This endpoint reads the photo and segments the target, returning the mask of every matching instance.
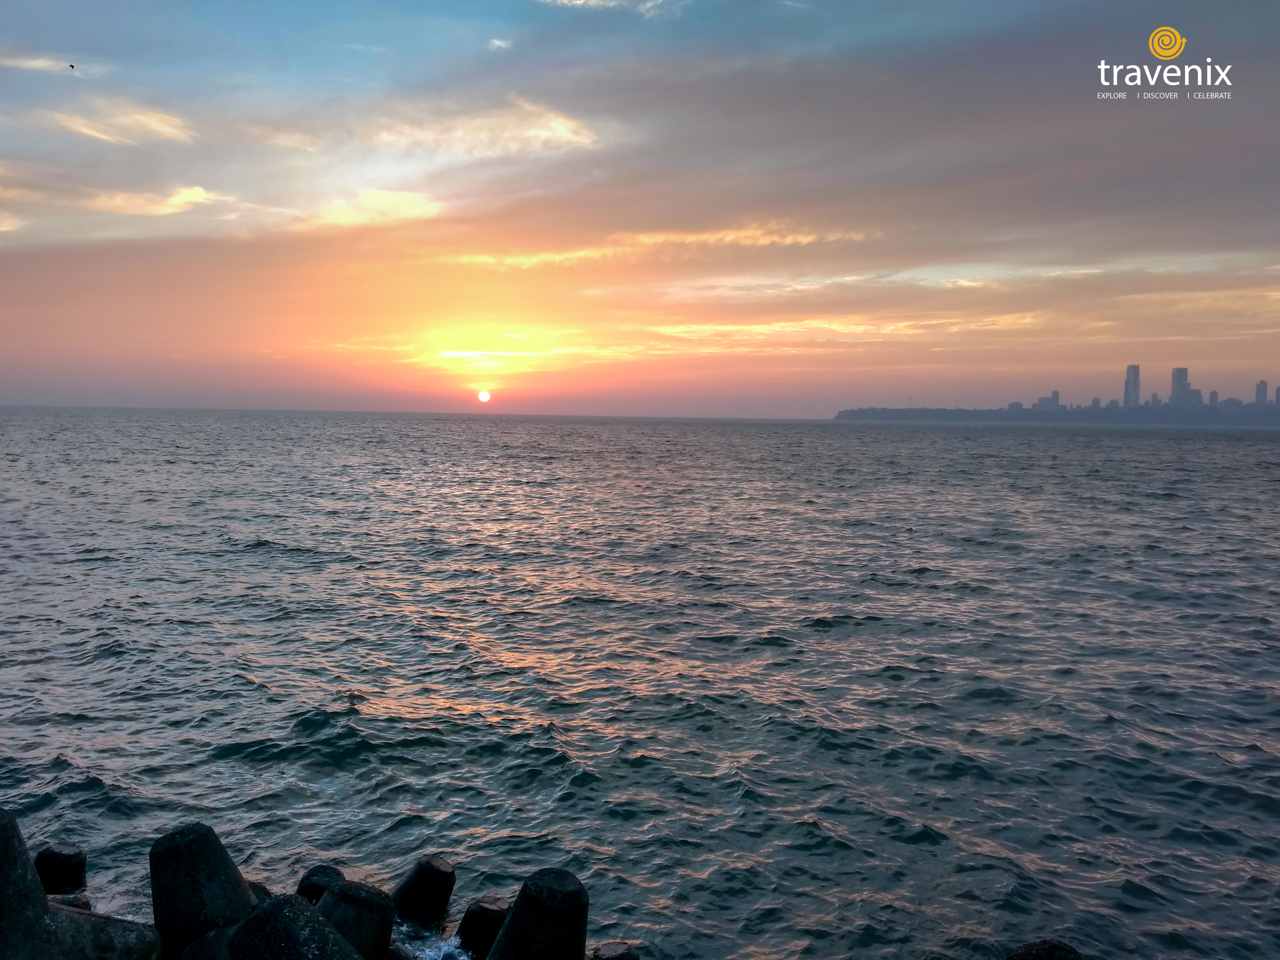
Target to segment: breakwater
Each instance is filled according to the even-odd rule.
[[[527,877],[512,900],[489,894],[472,901],[453,930],[448,925],[456,869],[446,858],[434,854],[421,857],[389,895],[373,885],[348,880],[338,868],[321,863],[305,872],[293,894],[276,895],[265,885],[245,879],[212,828],[202,823],[183,824],[154,841],[149,859],[154,924],[94,913],[86,896],[87,858],[82,849],[66,846],[44,847],[32,859],[15,816],[0,810],[0,960],[256,960],[414,960],[412,949],[393,939],[398,927],[438,937],[448,953],[470,960],[641,960],[643,947],[617,940],[587,949],[589,895],[579,879],[566,869],[544,868]],[[1009,960],[1085,960],[1072,946],[1046,939],[1016,949]]]
[[[149,855],[153,924],[94,913],[85,894],[88,861],[82,849],[50,846],[30,856],[16,818],[0,810],[0,960],[400,960],[413,960],[413,949],[393,940],[398,929],[413,940],[433,935],[449,953],[473,960],[640,960],[635,945],[616,941],[587,948],[588,893],[576,876],[564,869],[546,868],[529,875],[511,901],[491,894],[473,900],[454,928],[447,924],[456,875],[453,864],[440,855],[421,856],[390,894],[368,884],[347,880],[340,869],[322,863],[305,872],[293,894],[276,895],[263,884],[246,880],[211,827],[197,822],[180,826],[155,840]]]

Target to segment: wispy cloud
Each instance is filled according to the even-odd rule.
[[[284,128],[276,128],[265,126],[254,126],[249,129],[253,136],[261,142],[279,148],[304,152],[317,152],[323,143],[318,136],[299,130]]]
[[[602,245],[558,250],[508,252],[499,253],[481,252],[447,255],[440,261],[457,265],[516,269],[524,270],[547,266],[567,266],[589,261],[640,254],[648,250],[666,247],[685,248],[705,248],[738,247],[743,248],[806,247],[818,244],[864,241],[875,234],[867,231],[822,231],[791,226],[780,222],[767,222],[714,230],[629,232],[613,234]]]
[[[0,67],[6,68],[40,72],[57,73],[69,71],[69,66],[67,62],[49,57],[39,56],[0,56]]]
[[[611,9],[630,10],[645,16],[652,16],[659,13],[677,10],[685,5],[689,0],[539,0],[542,4],[559,7],[599,10]]]
[[[645,232],[619,235],[626,243],[643,246],[683,245],[691,246],[788,247],[847,241],[865,241],[871,234],[861,231],[820,231],[792,228],[783,223],[771,222],[718,230],[684,232],[680,231]]]
[[[891,336],[910,336],[922,333],[924,329],[916,324],[900,322],[879,322],[864,316],[775,320],[751,324],[737,323],[692,323],[660,325],[650,328],[652,332],[665,336],[684,340],[706,340],[722,346],[727,341],[766,343],[778,343],[781,338],[789,338],[794,346],[796,340],[806,340],[813,344],[828,343],[832,340],[861,340]]]
[[[107,73],[109,68],[102,64],[81,62],[73,58],[69,59],[50,55],[23,55],[0,55],[0,69],[10,69],[66,76],[72,78],[96,77]]]
[[[0,201],[4,201],[20,203],[29,203],[41,201],[45,198],[45,194],[41,191],[23,187],[16,187],[0,185]],[[0,170],[0,176],[4,171]]]
[[[197,207],[220,202],[233,202],[236,198],[206,190],[199,186],[183,186],[167,194],[119,192],[105,192],[92,195],[84,204],[88,208],[100,212],[136,216],[167,216],[186,212]]]
[[[55,112],[50,115],[56,124],[65,130],[87,137],[109,143],[127,145],[134,141],[113,132],[109,129],[80,115]]]
[[[339,200],[322,209],[316,216],[307,220],[303,225],[307,227],[328,226],[348,226],[391,223],[435,218],[440,213],[441,205],[428,195],[419,192],[377,189],[362,189],[353,197]]]
[[[584,122],[546,106],[516,96],[507,106],[478,113],[385,123],[372,136],[378,145],[411,148],[419,147],[460,157],[479,158],[544,153],[593,147],[597,142],[597,134]]]
[[[79,113],[53,112],[50,116],[54,123],[65,130],[90,138],[118,145],[133,145],[142,141],[162,140],[189,143],[196,139],[196,133],[182,117],[149,108],[126,101],[99,100],[95,102],[93,116],[86,116]]]
[[[489,50],[494,51],[505,51],[512,49],[512,41],[508,39],[496,38],[490,38],[487,45]]]
[[[18,230],[25,225],[25,221],[13,214],[0,210],[0,233],[11,232]]]

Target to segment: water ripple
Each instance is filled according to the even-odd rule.
[[[154,836],[184,817],[209,819],[251,876],[283,889],[320,859],[386,885],[422,850],[443,850],[460,865],[456,909],[481,892],[510,892],[535,867],[567,865],[592,892],[592,938],[646,940],[654,958],[771,957],[992,958],[1017,941],[1060,935],[1100,959],[1143,955],[1241,958],[1280,953],[1280,701],[1276,658],[1280,524],[1273,501],[1280,436],[1261,434],[286,414],[0,410],[0,739],[0,802],[19,812],[31,842],[64,837],[90,848],[93,900],[107,910],[147,915],[146,851]],[[450,944],[417,942],[420,957],[452,958]]]

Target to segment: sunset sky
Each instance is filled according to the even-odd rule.
[[[827,417],[844,405],[996,405],[1059,388],[1070,402],[1119,396],[1125,363],[1142,362],[1146,389],[1167,392],[1169,366],[1189,365],[1196,386],[1248,397],[1257,378],[1280,381],[1280,10],[1272,3],[987,3],[828,0],[421,0],[397,3],[19,3],[0,21],[0,402],[576,413]],[[1228,102],[1100,103],[1097,62],[1152,64],[1146,36],[1165,23],[1189,38],[1181,62],[1232,64]]]

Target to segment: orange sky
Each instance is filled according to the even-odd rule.
[[[928,37],[889,11],[853,13],[846,5],[746,5],[741,36],[717,27],[713,0],[585,5],[529,0],[439,13],[428,25],[410,7],[377,21],[290,23],[285,46],[266,44],[258,14],[226,14],[217,31],[191,14],[150,21],[60,24],[56,6],[21,13],[0,62],[9,108],[0,122],[0,401],[473,410],[478,389],[493,391],[491,409],[521,412],[821,416],[847,405],[998,405],[1060,387],[1071,402],[1118,395],[1124,364],[1141,361],[1151,389],[1167,390],[1168,367],[1190,365],[1196,385],[1248,396],[1259,376],[1280,381],[1280,262],[1276,210],[1275,70],[1247,24],[1213,20],[1190,4],[1178,9],[1201,48],[1237,62],[1235,101],[1168,112],[1140,103],[1120,112],[1096,99],[1096,57],[1140,59],[1147,13],[1102,19],[1011,4],[981,21],[935,23]]]

